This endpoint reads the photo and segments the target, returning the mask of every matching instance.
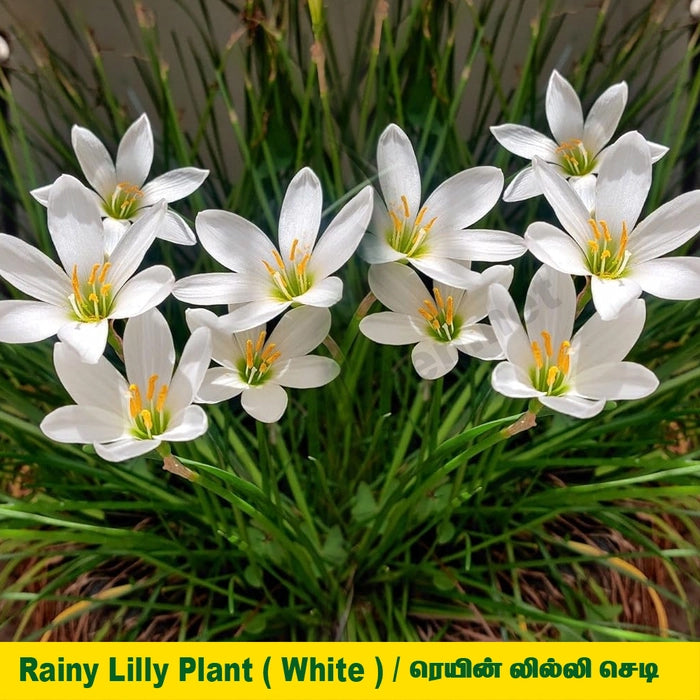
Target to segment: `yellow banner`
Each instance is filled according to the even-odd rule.
[[[0,697],[27,700],[192,700],[259,700],[370,700],[451,700],[455,698],[485,700],[700,700],[700,643],[235,643],[19,643],[0,644]]]

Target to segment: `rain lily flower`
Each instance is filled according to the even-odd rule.
[[[645,304],[640,300],[634,301],[614,321],[604,321],[597,312],[572,336],[576,305],[575,287],[571,277],[543,265],[533,276],[525,302],[525,330],[521,324],[513,301],[506,289],[495,284],[489,291],[489,317],[507,360],[497,365],[492,375],[492,386],[498,393],[515,398],[536,398],[544,405],[556,411],[580,418],[591,417],[601,412],[607,400],[642,398],[652,393],[659,384],[653,373],[639,364],[622,361],[639,337],[645,321]]]
[[[206,309],[187,309],[187,323],[191,330],[207,328],[211,331],[214,361],[221,366],[208,369],[195,400],[205,403],[217,403],[240,395],[242,408],[256,420],[269,423],[279,420],[287,408],[288,398],[284,388],[310,388],[319,387],[332,381],[339,374],[339,366],[333,359],[319,356],[307,356],[327,336],[331,323],[330,311],[326,308],[299,307],[289,311],[281,318],[268,338],[265,326],[259,325],[243,332],[232,333],[224,320]]]
[[[607,152],[606,147],[617,128],[628,98],[628,87],[624,81],[610,87],[596,100],[584,121],[581,103],[571,84],[554,69],[550,77],[546,94],[545,111],[553,139],[529,127],[513,124],[507,124],[491,127],[491,132],[501,145],[514,154],[530,159],[538,157],[552,164],[563,177],[571,178],[572,185],[585,198],[585,190],[593,186],[595,176]],[[504,192],[503,201],[520,201],[543,193],[531,166],[527,167],[516,175]],[[647,141],[654,163],[668,151],[666,147]]]
[[[283,200],[279,223],[279,250],[257,226],[236,214],[218,210],[202,211],[196,218],[196,230],[202,244],[211,256],[233,272],[229,273],[205,273],[184,278],[176,283],[173,293],[180,301],[200,305],[227,304],[236,306],[224,318],[230,331],[238,332],[260,325],[280,314],[291,305],[307,305],[317,307],[330,307],[342,297],[342,280],[332,275],[352,256],[367,226],[372,210],[372,189],[368,186],[351,199],[340,211],[317,242],[322,210],[322,193],[320,181],[310,168],[303,168],[293,177]]]
[[[208,175],[208,171],[192,167],[179,168],[165,173],[144,184],[152,165],[154,149],[152,130],[147,115],[143,114],[128,128],[119,144],[115,164],[102,142],[88,129],[74,125],[71,134],[73,148],[86,179],[94,190],[104,219],[109,250],[114,247],[129,225],[162,200],[169,203],[184,198],[196,190]],[[196,242],[195,236],[188,224],[175,212],[167,210],[164,225],[159,228],[157,237],[179,244],[191,245]],[[33,190],[31,194],[41,203],[47,205],[53,184]]]
[[[480,283],[466,290],[434,282],[432,295],[426,288],[417,273],[407,266],[397,262],[370,266],[369,283],[374,294],[390,311],[372,314],[361,320],[360,329],[365,336],[378,343],[392,345],[416,344],[412,352],[412,362],[418,374],[425,379],[435,379],[446,374],[454,368],[458,360],[458,351],[486,360],[502,359],[504,355],[492,328],[487,324],[479,323],[488,313],[488,290],[493,283],[508,287],[513,277],[513,266],[493,266],[482,273]]]
[[[421,206],[421,178],[414,150],[406,134],[397,126],[393,124],[386,128],[380,137],[377,151],[378,175],[384,201],[377,196],[370,228],[362,243],[361,254],[371,265],[405,260],[432,279],[462,288],[478,283],[478,274],[469,270],[468,261],[498,262],[518,257],[526,251],[521,237],[502,231],[467,229],[491,210],[498,200],[503,186],[503,175],[499,168],[485,166],[464,170],[440,184]]]
[[[39,427],[50,439],[65,443],[92,443],[100,456],[109,461],[121,461],[150,452],[164,442],[193,440],[207,431],[207,418],[202,407],[191,405],[211,358],[211,337],[205,328],[192,333],[183,351],[177,370],[173,373],[175,354],[172,337],[167,322],[155,308],[127,321],[124,336],[124,350],[127,380],[103,356],[94,364],[84,364],[77,353],[64,343],[56,343],[54,350],[54,365],[59,378],[76,404],[58,408],[45,417]]]
[[[700,190],[685,193],[666,203],[638,224],[638,218],[651,185],[651,158],[645,139],[635,131],[621,137],[609,151],[610,155],[602,164],[596,185],[593,215],[567,183],[550,165],[536,159],[534,168],[545,195],[567,233],[547,223],[535,222],[528,227],[525,238],[529,250],[542,262],[564,273],[591,276],[591,290],[596,310],[605,321],[615,318],[622,309],[644,291],[664,299],[687,300],[700,297],[700,259],[696,257],[672,257],[657,259],[686,242],[700,230]]]
[[[108,320],[133,317],[155,306],[168,296],[174,283],[174,276],[168,267],[160,265],[151,267],[132,277],[163,223],[165,205],[154,206],[125,233],[110,254],[105,253],[103,229],[97,205],[86,189],[74,178],[64,175],[57,180],[49,195],[48,210],[48,228],[63,269],[40,251],[14,236],[0,234],[0,276],[22,291],[38,300],[0,300],[0,341],[10,343],[34,342],[55,335],[72,347],[85,362],[95,363],[104,351],[108,333]]]

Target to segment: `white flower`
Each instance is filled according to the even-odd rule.
[[[468,261],[484,261],[495,262],[517,258],[526,251],[521,237],[501,231],[466,229],[487,214],[497,202],[503,186],[503,173],[496,167],[476,167],[463,171],[442,182],[421,206],[421,178],[416,157],[408,137],[398,126],[391,124],[380,136],[377,152],[378,175],[384,201],[377,196],[370,228],[361,245],[360,253],[368,263],[377,264],[406,260],[431,279],[462,288],[478,282],[478,274],[469,270]]]
[[[458,351],[486,360],[502,359],[504,356],[491,326],[478,322],[487,316],[487,291],[493,283],[508,287],[513,277],[513,266],[493,266],[482,273],[479,283],[470,287],[469,291],[435,282],[432,294],[428,291],[416,272],[406,265],[397,262],[371,266],[369,272],[369,285],[376,297],[392,311],[372,314],[362,320],[359,327],[363,334],[377,343],[393,345],[416,344],[412,352],[412,362],[419,375],[425,379],[435,379],[451,372],[458,360]]]
[[[190,329],[207,328],[211,331],[214,361],[220,365],[207,371],[196,400],[205,403],[217,403],[240,395],[243,409],[256,420],[269,423],[279,420],[287,407],[288,397],[284,388],[310,388],[322,386],[333,380],[339,374],[339,366],[333,359],[319,356],[307,356],[309,352],[318,346],[327,335],[331,324],[331,317],[328,308],[299,307],[291,310],[282,317],[268,338],[265,327],[261,325],[243,332],[231,333],[226,323],[209,311],[202,309],[187,309],[187,322]]]
[[[576,291],[571,277],[543,265],[533,276],[525,302],[526,332],[520,322],[513,300],[503,287],[495,285],[489,291],[489,317],[507,359],[496,367],[492,375],[492,387],[503,395],[516,398],[536,398],[544,405],[559,412],[581,418],[592,417],[602,411],[606,400],[642,398],[652,393],[659,383],[652,372],[639,364],[622,361],[639,337],[645,321],[645,306],[641,300],[635,301],[614,321],[605,321],[596,313],[572,336],[576,305]]]
[[[554,69],[550,77],[547,89],[545,107],[547,119],[554,140],[529,127],[513,124],[507,124],[491,127],[491,132],[501,145],[514,154],[533,160],[536,156],[554,165],[560,174],[572,180],[572,185],[577,191],[590,188],[607,151],[606,146],[616,130],[627,101],[628,91],[627,84],[623,81],[612,86],[602,93],[591,108],[584,122],[580,100],[569,82]],[[543,193],[531,167],[527,167],[518,173],[506,189],[503,197],[504,201],[520,201]],[[665,147],[651,142],[646,142],[652,154],[652,162],[656,162],[669,150]]]
[[[202,244],[208,253],[234,273],[206,273],[184,278],[176,283],[173,293],[180,301],[200,305],[227,304],[237,307],[224,317],[230,331],[237,332],[262,324],[280,314],[292,304],[319,307],[330,307],[342,297],[342,280],[331,275],[351,257],[364,233],[371,214],[373,190],[368,186],[349,201],[340,211],[317,242],[322,210],[322,189],[317,176],[308,168],[303,168],[293,178],[284,197],[279,219],[279,251],[257,226],[235,214],[218,210],[203,211],[196,217],[196,230]]]
[[[651,184],[651,159],[645,140],[635,131],[618,139],[603,163],[596,184],[593,216],[567,183],[552,167],[536,159],[534,168],[545,195],[568,234],[547,223],[535,222],[528,227],[525,238],[529,250],[542,262],[564,273],[591,276],[591,289],[596,309],[604,320],[612,319],[631,301],[644,291],[665,299],[686,300],[700,297],[700,257],[672,257],[656,260],[687,241],[700,230],[700,189],[683,194],[662,206],[638,224],[637,221]]]
[[[0,341],[10,343],[34,342],[56,334],[79,354],[85,362],[95,363],[104,351],[108,333],[108,320],[135,316],[155,306],[168,296],[174,283],[173,273],[164,265],[153,266],[132,277],[162,224],[165,204],[154,207],[127,231],[110,254],[105,253],[103,229],[96,203],[85,188],[74,178],[64,175],[57,180],[50,193],[48,205],[48,228],[63,269],[38,250],[14,236],[0,234],[0,277],[39,301],[11,300],[0,301]]]
[[[154,149],[152,131],[147,115],[143,114],[128,128],[119,144],[115,164],[101,141],[88,129],[74,125],[71,134],[73,148],[86,179],[97,194],[108,242],[108,249],[112,249],[130,223],[139,219],[149,208],[163,200],[171,202],[184,198],[196,190],[208,175],[208,171],[192,167],[179,168],[165,173],[144,184],[152,165]],[[190,245],[195,244],[195,236],[187,223],[175,212],[168,210],[163,224],[156,237],[176,243]],[[34,190],[30,193],[43,205],[48,205],[49,194],[54,185],[49,185]]]
[[[54,441],[68,443],[92,443],[100,456],[109,461],[120,461],[144,454],[156,448],[163,442],[188,441],[200,436],[207,431],[207,419],[202,407],[191,405],[211,358],[211,339],[208,330],[201,329],[192,334],[184,349],[177,370],[173,373],[175,354],[171,333],[166,321],[157,310],[153,309],[128,321],[123,337],[127,380],[102,356],[96,364],[83,364],[79,356],[64,343],[56,343],[54,350],[54,361],[57,374],[76,404],[58,408],[45,417],[40,426],[42,431]]]

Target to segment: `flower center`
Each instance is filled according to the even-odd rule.
[[[459,332],[461,323],[458,319],[454,317],[454,305],[452,295],[448,296],[446,300],[443,299],[438,288],[433,288],[434,299],[424,299],[423,306],[419,307],[418,312],[428,323],[428,331],[433,338],[441,342],[450,342]]]
[[[266,330],[261,331],[255,344],[251,339],[247,339],[246,344],[246,352],[245,361],[239,364],[239,372],[242,380],[252,386],[261,384],[265,381],[273,363],[281,356],[280,352],[275,350],[276,343],[265,344],[266,334]]]
[[[145,394],[145,404],[143,400],[143,393],[137,384],[129,385],[129,412],[133,423],[132,434],[139,439],[150,439],[155,435],[161,434],[166,430],[170,415],[165,406],[168,393],[168,385],[163,383],[156,393],[159,376],[153,373],[148,381]]]
[[[551,335],[546,331],[542,331],[541,335],[543,340],[544,354],[540,345],[536,340],[531,343],[531,348],[535,363],[530,372],[530,376],[533,386],[540,391],[544,391],[547,395],[556,396],[565,393],[567,389],[566,381],[570,366],[570,341],[564,341],[560,344],[556,358],[553,352]]]
[[[560,156],[560,164],[569,176],[579,176],[587,174],[592,170],[595,164],[595,160],[585,147],[580,139],[573,139],[563,143],[555,150]]]
[[[402,207],[398,213],[391,209],[389,213],[394,227],[387,234],[387,241],[393,248],[407,257],[418,256],[425,251],[424,243],[437,217],[433,217],[428,223],[422,225],[427,210],[426,206],[420,209],[414,221],[410,222],[411,214],[406,196],[401,195]]]
[[[601,278],[613,279],[622,276],[630,257],[630,253],[626,249],[628,238],[626,222],[622,221],[622,229],[619,240],[614,239],[609,230],[605,220],[597,221],[593,219],[588,220],[594,236],[587,241],[589,249],[586,253],[588,265],[592,274]]]
[[[143,196],[142,190],[138,187],[128,182],[118,183],[110,199],[104,201],[104,208],[106,212],[111,218],[120,219],[131,219],[139,207],[139,201]]]
[[[290,301],[308,291],[312,284],[312,280],[307,271],[308,263],[312,254],[306,250],[299,250],[299,240],[294,238],[289,255],[289,264],[286,264],[279,252],[273,249],[272,254],[275,261],[274,266],[265,260],[261,260],[274,283],[278,294],[282,300]]]
[[[111,264],[110,262],[94,263],[87,281],[81,284],[78,275],[77,264],[73,266],[71,281],[73,292],[68,298],[71,308],[77,320],[83,322],[97,322],[107,317],[111,309],[112,303],[112,285],[106,281]]]

